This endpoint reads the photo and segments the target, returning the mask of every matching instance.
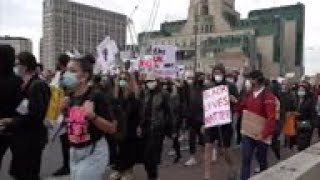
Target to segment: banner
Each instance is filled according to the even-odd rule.
[[[176,58],[177,47],[170,45],[157,45],[152,47],[152,51],[153,59],[155,64],[154,69],[154,74],[159,77],[166,78],[175,78],[177,77]]]
[[[113,65],[115,65],[115,56],[118,52],[118,48],[114,40],[111,40],[110,37],[106,37],[97,47],[97,60],[95,66],[95,73],[100,72],[104,74],[108,73],[109,70],[110,72],[110,67]]]
[[[206,128],[224,125],[232,122],[231,109],[230,104],[230,100],[228,86],[222,85],[210,89],[203,92],[203,99],[204,119],[204,123]]]

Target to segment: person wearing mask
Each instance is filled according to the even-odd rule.
[[[286,120],[288,113],[293,112],[295,111],[294,106],[295,102],[295,98],[290,91],[291,91],[290,86],[287,81],[288,80],[285,80],[281,82],[281,90],[279,94],[280,105],[280,119],[281,127],[284,127],[287,122],[286,121],[288,120]],[[286,136],[286,134],[284,134],[285,136],[285,147],[288,147],[290,140],[290,136]]]
[[[158,179],[159,175],[159,166],[161,155],[162,138],[164,135],[164,122],[166,117],[172,119],[174,118],[172,109],[170,107],[169,102],[166,95],[162,91],[159,83],[152,74],[148,74],[145,80],[146,86],[145,94],[142,100],[142,111],[141,120],[137,129],[137,134],[143,139],[144,143],[143,148],[144,146],[143,155],[144,153],[143,162],[148,176],[148,180],[154,180]]]
[[[70,93],[70,97],[65,99],[61,106],[61,110],[66,114],[67,133],[70,147],[70,164],[71,180],[103,180],[109,160],[109,153],[108,144],[105,138],[104,134],[112,134],[116,132],[117,124],[114,118],[112,107],[112,103],[108,99],[100,90],[93,89],[89,84],[93,74],[93,64],[85,57],[74,58],[70,60],[67,66],[67,71],[63,74],[62,82]]]
[[[53,176],[61,176],[68,175],[70,174],[69,155],[69,150],[70,148],[68,138],[66,131],[59,136],[61,145],[62,157],[63,162],[62,167],[57,170],[53,173]],[[56,71],[57,71],[54,79],[52,83],[50,84],[54,85],[58,86],[56,87],[63,88],[66,92],[66,85],[64,85],[62,80],[63,76],[67,69],[67,65],[70,60],[70,58],[69,56],[65,54],[61,54],[58,59],[56,66]]]
[[[186,83],[187,81],[186,88],[186,107],[184,111],[184,116],[186,119],[187,124],[189,129],[189,148],[191,157],[190,158],[185,164],[185,166],[193,166],[197,164],[197,161],[195,157],[196,152],[197,136],[200,144],[204,145],[203,144],[203,135],[201,132],[201,128],[203,124],[203,106],[202,93],[205,88],[204,83],[204,81],[205,77],[198,74],[195,77],[193,73],[191,73],[185,78],[187,78]]]
[[[295,108],[297,113],[296,114],[296,127],[297,129],[296,142],[298,149],[298,151],[302,151],[309,147],[310,146],[313,133],[313,128],[314,128],[313,124],[316,116],[315,105],[315,101],[313,97],[314,97],[311,91],[310,85],[304,84],[300,84],[298,88],[297,95],[297,100]]]
[[[115,107],[114,107],[118,121],[119,131],[116,138],[117,142],[118,149],[118,153],[115,167],[116,171],[110,175],[110,179],[121,180],[130,180],[134,179],[133,172],[133,166],[135,165],[137,158],[137,143],[138,137],[136,132],[140,119],[140,109],[139,92],[138,88],[137,83],[134,76],[128,73],[121,73],[115,81],[114,94]]]
[[[21,92],[22,79],[14,73],[15,56],[15,52],[12,46],[6,45],[0,45],[0,83],[2,88],[0,88],[0,167],[1,169],[2,160],[7,150],[10,146],[11,141],[11,137],[10,133],[5,128],[5,122],[2,121],[2,119],[7,118],[12,118],[16,115],[15,111],[21,100],[21,95],[20,90]]]
[[[241,146],[241,156],[242,160],[241,165],[241,180],[246,180],[250,178],[251,166],[252,157],[254,157],[254,153],[256,153],[256,157],[259,163],[260,171],[266,170],[268,166],[267,161],[267,156],[268,144],[264,143],[263,141],[271,137],[275,129],[276,111],[276,105],[275,98],[273,94],[270,90],[265,87],[265,79],[261,71],[255,70],[250,73],[249,77],[252,89],[240,102],[237,108],[238,112],[245,110],[265,118],[266,121],[261,133],[254,139],[244,135],[242,139]]]
[[[35,56],[28,52],[21,52],[18,56],[18,61],[16,67],[15,66],[17,75],[21,77],[23,81],[21,93],[22,93],[22,99],[16,110],[17,113],[14,117],[8,118],[4,121],[8,122],[7,127],[12,133],[11,146],[12,158],[10,171],[10,175],[17,180],[40,180],[39,176],[41,164],[42,153],[46,143],[47,143],[47,130],[44,124],[44,120],[50,97],[50,89],[46,83],[38,77],[36,70],[37,65]]]
[[[204,158],[205,164],[204,179],[211,179],[210,169],[211,171],[211,165],[212,153],[213,145],[215,141],[219,141],[219,143],[224,150],[224,157],[230,168],[229,177],[229,179],[236,179],[236,171],[234,163],[231,158],[231,141],[233,136],[233,132],[232,121],[231,123],[217,127],[206,128],[203,126],[202,128],[204,133],[205,149]],[[234,83],[227,82],[225,74],[226,74],[225,67],[221,64],[217,64],[213,69],[212,77],[213,81],[213,86],[207,88],[210,88],[220,86],[227,86],[229,91],[231,104],[231,110],[230,114],[232,114],[235,104],[238,103],[238,91]]]

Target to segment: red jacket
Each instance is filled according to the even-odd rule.
[[[237,112],[242,113],[243,110],[246,110],[261,116],[267,119],[264,128],[262,132],[262,138],[264,139],[273,134],[275,128],[276,114],[276,102],[275,97],[271,91],[267,89],[264,89],[258,96],[256,99],[253,94],[254,94],[253,91],[249,92],[248,93],[242,100],[236,108]]]

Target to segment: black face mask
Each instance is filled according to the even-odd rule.
[[[167,89],[170,94],[173,90],[173,89],[172,85],[168,85]]]
[[[56,65],[56,71],[61,71],[61,67],[58,65]]]
[[[199,85],[203,85],[204,84],[204,80],[202,79],[200,79],[197,81]]]

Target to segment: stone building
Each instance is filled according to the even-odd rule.
[[[203,71],[209,71],[214,64],[220,62],[226,65],[227,68],[234,70],[239,70],[246,66],[250,66],[256,69],[260,69],[265,73],[267,77],[275,77],[290,72],[294,72],[298,78],[304,74],[303,52],[304,42],[305,8],[303,4],[299,3],[294,5],[258,10],[252,10],[247,19],[241,19],[239,14],[235,9],[235,0],[190,0],[190,3],[187,20],[183,20],[171,22],[163,22],[159,31],[139,33],[139,42],[141,46],[163,45],[168,44],[177,46],[179,50],[177,53],[178,63],[184,65],[189,69],[193,69],[196,64],[196,70]]]
[[[41,41],[42,50],[41,61],[47,69],[54,69],[56,60],[60,54],[70,50],[77,50],[81,53],[95,53],[97,45],[107,36],[114,40],[119,47],[119,48],[124,47],[126,40],[127,17],[121,14],[82,4],[66,0],[44,0],[43,5],[43,37]]]
[[[2,36],[1,36],[0,37],[0,44],[4,44],[11,45],[15,50],[16,55],[17,55],[21,52],[27,51],[28,52],[32,53],[32,41],[29,39],[21,37]]]

